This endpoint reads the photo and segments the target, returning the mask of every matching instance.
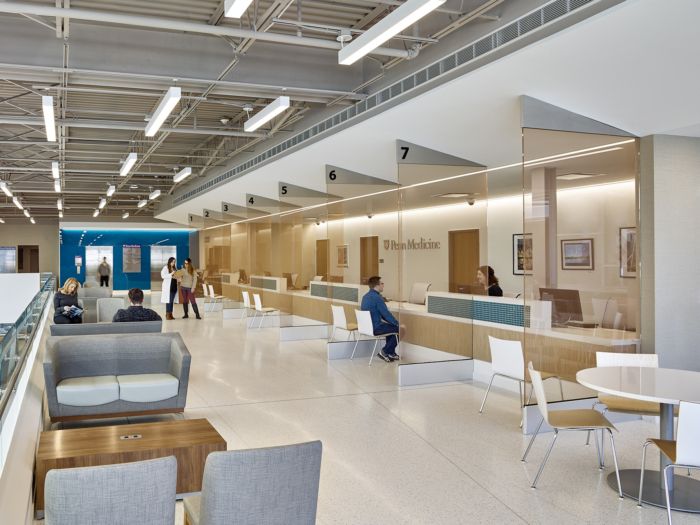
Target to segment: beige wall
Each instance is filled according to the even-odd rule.
[[[8,220],[6,224],[0,224],[0,246],[35,245],[39,245],[39,272],[51,272],[58,276],[59,270],[59,234],[58,221],[52,224],[48,223],[44,224],[40,223],[33,225],[27,222],[12,223]]]

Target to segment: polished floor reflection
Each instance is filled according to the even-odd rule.
[[[611,523],[636,524],[666,523],[665,511],[651,507],[637,508],[635,500],[620,500],[605,482],[610,468],[601,473],[596,465],[595,446],[585,447],[585,433],[562,434],[536,490],[529,488],[550,437],[536,441],[527,464],[519,462],[527,440],[519,431],[515,394],[493,389],[487,411],[481,416],[477,413],[484,391],[483,385],[466,383],[397,388],[396,365],[378,361],[368,368],[366,360],[327,362],[324,341],[279,342],[278,328],[247,329],[241,320],[223,320],[220,313],[207,313],[203,321],[177,319],[165,322],[164,331],[180,331],[193,356],[186,417],[207,417],[227,441],[230,449],[268,446],[320,439],[324,446],[318,514],[319,524]],[[643,440],[658,431],[653,422],[637,421],[619,424],[616,440],[621,468],[638,468]],[[674,513],[675,524],[700,523],[700,516]],[[658,464],[655,456],[647,463],[651,469]],[[182,507],[178,504],[178,519],[182,521]]]

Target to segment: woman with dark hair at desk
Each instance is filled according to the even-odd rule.
[[[77,296],[77,292],[80,285],[78,281],[74,278],[68,278],[63,285],[54,295],[54,324],[73,324],[82,323],[81,312],[76,314],[73,307],[79,308],[79,301]]]
[[[485,288],[484,289],[488,296],[494,296],[503,297],[503,291],[499,285],[499,281],[495,274],[494,269],[489,266],[480,266],[477,271],[477,283]]]

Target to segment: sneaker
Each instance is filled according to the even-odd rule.
[[[378,357],[381,359],[386,362],[391,362],[392,360],[390,357],[385,354],[384,353],[384,352],[380,350],[377,354],[377,358]]]
[[[395,354],[387,354],[389,358],[393,361],[395,361],[400,360],[400,356],[398,354],[394,353]]]

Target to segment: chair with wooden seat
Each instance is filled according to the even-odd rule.
[[[244,305],[245,313],[245,317],[248,317],[251,310],[253,310],[254,315],[253,318],[257,315],[255,311],[252,307],[250,297],[250,293],[247,291],[242,291],[243,305]],[[252,325],[252,320],[251,323]]]
[[[261,328],[265,318],[268,315],[273,314],[280,311],[278,309],[269,307],[263,307],[261,300],[260,295],[256,293],[253,294],[254,303],[254,307],[256,314],[260,314],[260,323],[258,328]]]
[[[613,424],[598,411],[593,409],[580,409],[558,410],[549,412],[541,374],[535,370],[531,362],[527,365],[538,406],[542,419],[533,435],[521,460],[525,462],[533,444],[543,424],[547,423],[554,431],[554,436],[547,450],[531,487],[535,488],[558,437],[560,431],[597,431],[608,432],[610,440],[617,481],[619,498],[623,498],[621,486],[617,458],[612,430],[616,430]],[[601,458],[598,454],[599,465],[602,469]]]
[[[356,323],[348,323],[346,319],[345,311],[342,306],[335,305],[331,305],[333,322],[333,328],[328,342],[333,342],[337,328],[348,332],[347,340],[349,340],[351,335],[356,339],[357,331],[358,328]]]
[[[504,340],[489,336],[489,344],[492,362],[492,373],[491,378],[478,413],[482,413],[493,382],[497,376],[513,380],[519,383],[521,410],[525,405],[529,404],[533,394],[532,388],[526,402],[525,401],[525,393],[526,385],[524,356],[521,342],[516,340]],[[560,392],[562,400],[564,400],[563,390],[561,379],[555,374],[544,372],[539,373],[544,380],[554,378],[559,380]],[[523,423],[521,418],[520,427]]]
[[[214,288],[212,284],[207,284],[210,299],[214,304],[218,303],[222,303],[225,298],[225,296],[216,294],[214,290]]]
[[[667,457],[671,463],[665,467],[663,473],[667,512],[669,525],[672,525],[671,507],[669,498],[668,481],[668,475],[673,476],[675,467],[698,470],[700,466],[700,404],[681,401],[679,412],[677,437],[676,441],[650,438],[643,445],[638,506],[641,506],[642,499],[647,446],[653,443],[658,447],[661,453]],[[696,495],[700,498],[700,494]]]
[[[352,354],[351,355],[351,360],[353,359],[359,342],[363,336],[367,340],[373,340],[375,341],[369,362],[370,367],[375,354],[378,342],[380,340],[392,335],[397,336],[397,345],[398,343],[399,333],[394,333],[375,335],[370,312],[367,311],[355,310],[356,318],[358,325],[358,338],[356,339]]]

